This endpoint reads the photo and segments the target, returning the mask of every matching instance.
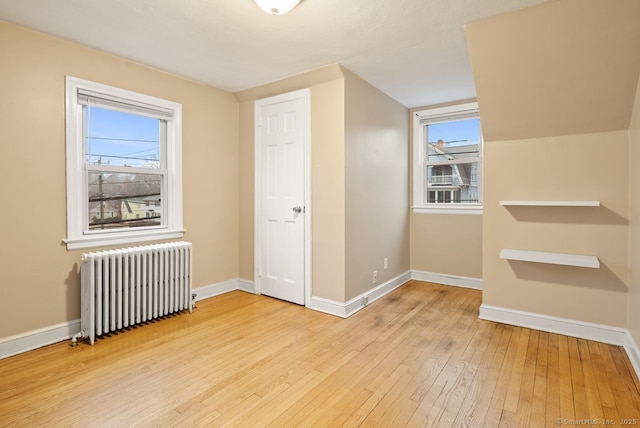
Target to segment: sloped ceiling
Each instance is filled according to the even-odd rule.
[[[629,129],[640,70],[640,0],[552,0],[542,4],[470,24],[466,30],[485,141],[509,140],[622,130]]]
[[[305,0],[289,14],[273,17],[260,10],[252,0],[0,0],[0,18],[52,35],[104,51],[232,92],[249,89],[333,64],[341,64],[408,108],[472,98],[475,92],[464,32],[467,23],[542,2],[540,0]]]

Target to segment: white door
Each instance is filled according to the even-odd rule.
[[[305,304],[305,220],[306,216],[305,197],[306,180],[305,169],[306,162],[305,151],[308,135],[308,89],[262,100],[256,102],[256,210],[257,289],[260,293],[299,304]]]

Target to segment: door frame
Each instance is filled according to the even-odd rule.
[[[299,99],[303,99],[303,124],[304,178],[304,282],[304,305],[309,307],[311,299],[311,218],[311,121],[311,107],[310,98],[311,92],[309,88],[298,90],[254,101],[254,289],[257,294],[261,294],[260,273],[260,245],[261,241],[260,220],[261,211],[260,201],[262,196],[260,183],[261,167],[260,121],[262,108],[266,106]]]

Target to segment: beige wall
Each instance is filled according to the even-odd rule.
[[[254,108],[253,101],[246,101],[239,104],[239,145],[238,149],[239,155],[239,204],[238,208],[239,216],[239,277],[243,279],[253,281],[254,277],[254,181]]]
[[[482,215],[423,214],[410,212],[410,265],[412,270],[422,271],[432,273],[482,279]],[[469,99],[451,103],[415,108],[410,110],[410,117],[414,118],[414,112],[432,108],[477,101],[473,99]],[[413,174],[413,147],[414,141],[413,124],[410,120],[411,162],[411,174]],[[411,192],[413,192],[413,180],[411,176],[410,181]]]
[[[482,237],[483,215],[452,215],[411,213],[411,217],[410,261],[412,270],[422,271],[440,274],[482,279]]]
[[[627,327],[629,279],[629,180],[628,131],[640,69],[640,53],[636,47],[640,36],[640,3],[634,0],[610,2],[595,0],[551,0],[542,4],[468,25],[466,29],[485,141],[483,247],[484,304],[577,320],[621,327]],[[601,269],[593,269],[501,260],[498,256],[502,248],[596,255],[601,263]],[[499,200],[600,200],[602,206],[589,208],[527,207],[502,207]]]
[[[485,142],[483,265],[484,283],[483,304],[620,327],[626,327],[628,275],[627,250],[628,228],[628,140],[626,131],[498,142]],[[595,269],[503,260],[497,256],[503,248],[595,255],[600,259],[601,269]],[[498,205],[500,200],[600,200],[602,207],[506,207]]]
[[[231,94],[142,66],[129,61],[43,35],[0,20],[0,114],[3,119],[0,129],[1,151],[0,188],[3,204],[0,226],[2,241],[0,248],[0,339],[79,318],[80,297],[79,286],[79,270],[80,252],[68,252],[62,241],[66,236],[65,144],[64,84],[66,74],[179,102],[183,105],[184,224],[187,231],[185,239],[194,243],[194,288],[238,277],[238,185],[237,154],[238,104]]]
[[[346,192],[346,283],[345,300],[350,299],[409,270],[409,184],[408,166],[409,162],[408,117],[407,109],[354,74],[345,69],[345,145],[344,149]],[[378,282],[374,285],[372,281],[373,270],[378,272]],[[388,258],[388,269],[384,270],[383,259]]]
[[[640,343],[640,230],[640,78],[636,90],[635,107],[633,112],[629,136],[629,165],[630,175],[629,179],[630,219],[630,243],[629,260],[630,270],[629,291],[628,328],[636,343]]]
[[[345,235],[346,231],[345,212],[344,110],[344,79],[339,79],[311,86],[312,127],[311,131],[312,147],[311,160],[312,164],[311,173],[312,188],[311,193],[312,203],[312,295],[338,301],[345,301]]]
[[[344,82],[340,68],[336,65],[327,67],[267,85],[236,93],[236,97],[240,102],[240,157],[239,161],[240,175],[240,267],[241,279],[254,280],[254,104],[255,100],[309,87],[311,92],[311,182],[312,256],[312,295],[338,301],[344,301],[345,268],[344,245],[345,228],[344,143]]]
[[[640,2],[636,0],[550,0],[541,4],[467,25],[466,31],[483,128],[483,134],[486,141],[508,140],[611,131],[628,129],[634,99],[636,79],[640,70],[640,58],[638,44],[640,37]]]

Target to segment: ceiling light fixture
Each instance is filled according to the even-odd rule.
[[[261,9],[267,13],[274,15],[281,15],[286,13],[293,9],[293,8],[303,0],[254,0]]]

